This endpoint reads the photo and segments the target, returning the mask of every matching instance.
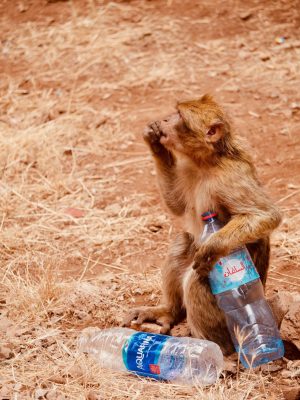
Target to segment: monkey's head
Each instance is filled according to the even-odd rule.
[[[209,95],[205,95],[199,99],[183,102],[177,104],[177,112],[160,121],[159,124],[161,135],[160,141],[167,149],[174,150],[196,159],[204,159],[211,156],[213,153],[220,154],[224,151],[229,151],[226,147],[231,136],[229,122],[226,116],[218,104]]]

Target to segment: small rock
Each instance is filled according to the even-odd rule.
[[[33,330],[26,328],[19,327],[15,325],[8,327],[6,332],[6,336],[13,337],[20,337],[24,335],[29,335],[31,334]]]
[[[24,389],[24,385],[20,383],[16,383],[13,388],[14,392],[20,392],[22,389],[23,387]]]
[[[225,87],[224,88],[225,91],[234,92],[239,92],[240,90],[239,86],[237,85],[228,85]]]
[[[29,8],[28,6],[22,3],[19,3],[18,6],[18,10],[21,14],[22,13],[26,12]]]
[[[8,386],[3,386],[0,390],[0,399],[3,400],[10,400],[12,398],[13,388],[12,389],[11,385],[6,385]]]
[[[245,60],[250,57],[250,55],[249,51],[244,50],[240,50],[238,53],[238,58],[243,59],[241,60]]]
[[[67,370],[67,375],[72,377],[72,378],[76,379],[80,378],[84,376],[84,373],[81,367],[77,365],[73,365],[72,367]]]
[[[249,20],[253,15],[252,11],[248,10],[247,11],[243,11],[239,13],[239,18],[244,21]]]
[[[270,58],[270,54],[266,53],[261,53],[259,56],[262,61],[266,61],[270,60],[271,56]]]
[[[296,301],[290,305],[288,311],[283,318],[280,331],[282,339],[293,344],[298,350],[300,353],[300,301]]]
[[[289,109],[282,109],[281,111],[283,115],[287,118],[291,118],[293,114],[293,110]]]
[[[300,371],[300,360],[295,360],[297,361],[288,361],[287,364],[287,369],[291,370],[295,370],[296,369]]]
[[[46,399],[49,400],[61,400],[65,397],[63,397],[59,394],[58,394],[56,390],[49,390],[46,395]]]
[[[90,320],[91,318],[91,316],[89,315],[87,311],[81,310],[75,310],[74,312],[74,316],[80,320]]]
[[[150,300],[152,301],[158,298],[158,295],[156,293],[152,293],[150,296]]]
[[[43,348],[47,348],[53,345],[54,344],[56,344],[56,339],[52,337],[49,337],[41,340],[41,345]]]
[[[289,130],[286,128],[282,128],[279,132],[280,134],[285,136],[289,134]]]
[[[296,360],[298,361],[288,361],[286,370],[282,371],[282,376],[285,378],[296,378],[300,377],[300,360]]]
[[[85,212],[82,210],[76,208],[70,207],[66,209],[65,208],[64,213],[69,215],[75,218],[80,218],[85,216]]]
[[[0,360],[6,360],[11,358],[15,355],[14,354],[10,348],[6,346],[0,346]]]
[[[297,186],[293,184],[292,185],[291,183],[287,185],[287,188],[290,189],[294,190],[299,189],[299,186]]]
[[[103,400],[103,397],[102,399],[100,394],[95,392],[92,389],[87,395],[86,400]]]
[[[1,317],[0,320],[0,331],[5,332],[7,329],[13,325],[13,322],[6,317]]]
[[[66,382],[66,378],[61,375],[54,375],[48,379],[51,382],[59,384],[65,384]]]
[[[276,318],[279,327],[284,317],[287,312],[288,312],[289,306],[293,301],[293,295],[288,292],[282,291],[278,293],[277,293],[270,298],[268,298],[268,302],[271,307],[274,314]]]
[[[296,386],[298,387],[286,387],[282,388],[282,392],[284,397],[284,400],[299,400],[300,398],[300,386]]]
[[[136,288],[132,290],[132,293],[136,295],[136,294],[140,295],[144,294],[144,290],[143,290],[140,288]]]
[[[268,96],[273,99],[278,98],[280,97],[280,93],[277,91],[272,91]]]
[[[37,400],[47,399],[46,398],[46,394],[47,394],[49,390],[47,389],[43,389],[39,388],[35,390],[35,393],[34,398]]]
[[[300,103],[298,102],[292,102],[291,104],[291,108],[294,109],[298,109],[299,111],[300,107]]]
[[[154,224],[152,225],[150,225],[149,228],[150,231],[156,233],[163,228],[162,226],[157,224],[158,225]]]
[[[248,110],[248,114],[256,118],[260,118],[260,115],[259,114],[255,112],[250,110],[249,112]]]
[[[285,370],[281,372],[282,377],[285,378],[290,378],[291,376],[291,371]]]
[[[111,216],[118,216],[122,209],[122,208],[118,203],[114,203],[112,204],[108,204],[110,205],[106,206],[105,211]]]
[[[260,368],[261,371],[265,373],[275,372],[279,371],[283,369],[283,365],[278,363],[278,364],[273,362],[273,363],[261,365]]]

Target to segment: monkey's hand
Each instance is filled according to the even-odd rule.
[[[160,142],[160,140],[163,135],[162,131],[161,131],[159,122],[153,122],[145,128],[144,135],[143,133],[143,138],[150,148],[154,156],[158,157],[160,159],[168,165],[171,166],[175,164],[174,158],[171,152],[164,147]]]
[[[194,261],[192,266],[194,270],[198,273],[199,277],[203,278],[207,277],[212,268],[217,261],[223,256],[223,252],[216,246],[208,242],[200,244],[195,254]]]

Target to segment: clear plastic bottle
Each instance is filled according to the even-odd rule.
[[[228,328],[236,350],[240,355],[241,362],[247,368],[257,366],[274,360],[283,357],[284,353],[284,348],[275,319],[270,308],[265,298],[262,283],[246,246],[243,246],[227,256],[220,259],[215,265],[209,276],[210,286],[219,306],[225,313]],[[204,230],[200,241],[204,241],[211,235],[223,227],[223,225],[217,218],[217,214],[211,210],[201,215],[205,223]]]
[[[159,379],[172,381],[184,384],[207,385],[215,383],[221,372],[223,367],[223,356],[220,347],[216,344],[209,341],[184,337],[174,337],[163,335],[144,332],[138,332],[132,329],[126,328],[113,328],[101,330],[97,328],[86,328],[79,339],[79,351],[90,354],[99,362],[101,366],[118,371],[128,371],[143,376]]]

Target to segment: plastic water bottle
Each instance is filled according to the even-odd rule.
[[[220,259],[214,266],[209,276],[209,280],[212,291],[216,298],[219,308],[225,312],[227,326],[236,350],[240,355],[241,362],[247,368],[257,366],[274,360],[283,357],[284,353],[284,347],[273,315],[270,307],[265,299],[263,287],[257,270],[245,245],[227,256]],[[211,210],[201,215],[205,224],[203,233],[200,240],[203,242],[211,235],[223,227],[223,225],[217,218],[217,214]]]
[[[156,379],[173,381],[184,384],[207,385],[215,383],[221,372],[223,367],[223,356],[220,347],[216,344],[209,341],[184,337],[175,337],[145,332],[138,332],[132,329],[124,328],[113,328],[101,330],[97,328],[86,328],[79,339],[79,351],[86,353],[91,354],[95,360],[99,362],[101,366],[112,369],[116,371],[129,371],[139,375]]]

